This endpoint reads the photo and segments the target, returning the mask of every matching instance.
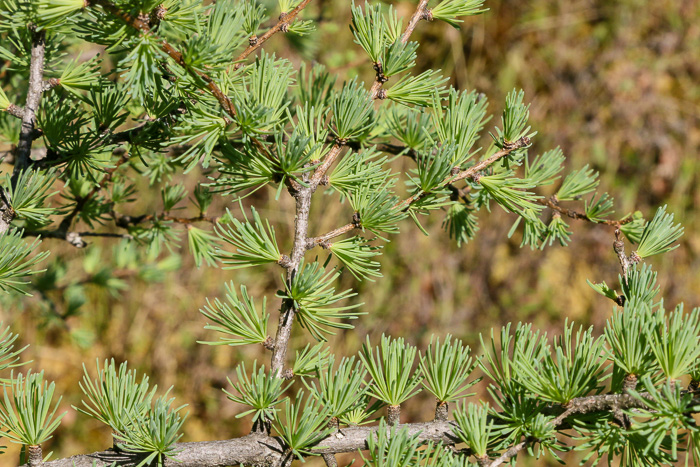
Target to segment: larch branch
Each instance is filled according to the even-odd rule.
[[[237,62],[234,69],[237,69],[243,66],[243,61],[251,54],[265,43],[268,39],[281,30],[286,32],[285,30],[298,14],[309,4],[311,0],[303,0],[298,6],[288,13],[283,12],[280,16],[279,21],[262,36],[251,41],[251,45],[242,52],[234,61]]]

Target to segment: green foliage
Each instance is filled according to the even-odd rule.
[[[668,252],[674,250],[678,245],[672,246],[683,234],[683,227],[679,224],[673,225],[673,214],[666,214],[666,205],[658,209],[653,219],[645,227],[643,231],[635,254],[642,259],[651,256]]]
[[[433,94],[431,119],[435,127],[440,144],[454,147],[455,153],[452,162],[453,166],[459,167],[473,155],[470,151],[476,142],[483,127],[490,118],[486,118],[487,99],[474,91],[459,93],[451,88],[448,94],[446,106],[442,107],[437,93]]]
[[[502,124],[503,128],[496,128],[496,135],[492,135],[496,146],[502,149],[510,144],[515,142],[524,137],[532,138],[537,132],[530,133],[531,128],[528,124],[529,112],[529,105],[524,104],[524,92],[521,90],[517,92],[514,88],[506,97],[506,104],[502,116]]]
[[[360,224],[363,230],[368,230],[376,235],[380,238],[388,240],[380,235],[382,233],[398,233],[397,223],[406,217],[398,202],[398,197],[392,194],[391,188],[393,188],[394,180],[390,179],[380,187],[374,187],[365,183],[358,187],[355,192],[351,193],[349,199],[351,205],[359,219]]]
[[[286,445],[287,451],[301,460],[306,455],[313,455],[313,445],[330,434],[331,429],[325,427],[330,409],[321,408],[319,402],[312,396],[306,397],[306,402],[302,405],[304,397],[304,391],[299,390],[293,403],[288,398],[284,402],[283,418],[276,414],[275,423],[275,428]]]
[[[477,378],[471,381],[467,381],[470,375],[477,365],[479,361],[474,361],[470,355],[470,348],[457,339],[453,340],[452,336],[448,334],[442,344],[438,338],[434,345],[432,338],[425,355],[419,352],[421,372],[424,376],[423,386],[441,402],[452,402],[470,396],[464,392],[478,382],[482,378]]]
[[[341,359],[337,369],[333,371],[335,359],[332,355],[326,364],[318,370],[318,382],[305,383],[313,396],[317,399],[328,412],[328,416],[332,418],[342,417],[353,410],[363,407],[364,398],[367,388],[364,381],[367,372],[361,361],[355,361],[355,357]]]
[[[58,427],[66,412],[56,415],[61,398],[51,407],[55,389],[55,382],[50,384],[43,379],[43,372],[33,374],[30,369],[25,376],[20,373],[15,377],[11,377],[12,397],[8,395],[7,388],[4,388],[4,396],[0,401],[0,423],[6,430],[2,435],[12,442],[29,446],[39,445],[51,438],[53,433]]]
[[[417,434],[409,435],[407,428],[399,428],[395,426],[388,427],[385,421],[381,420],[377,430],[367,438],[367,443],[369,454],[369,460],[362,455],[364,462],[363,467],[408,467],[421,464],[416,463],[416,457],[420,455],[418,449],[420,445],[420,441]]]
[[[489,416],[489,410],[487,405],[467,404],[469,405],[460,407],[455,412],[455,419],[458,428],[453,428],[454,432],[459,438],[463,442],[467,444],[473,454],[478,458],[482,458],[487,456],[487,451],[494,422],[488,420]]]
[[[556,149],[550,150],[536,156],[530,164],[528,156],[525,159],[525,179],[529,180],[536,186],[543,186],[553,184],[560,176],[559,174],[563,169],[562,165],[565,159],[561,148],[557,147]]]
[[[491,175],[480,177],[479,182],[484,191],[498,203],[504,210],[519,214],[523,217],[529,220],[536,220],[536,215],[543,207],[535,203],[535,200],[542,197],[526,190],[533,187],[530,180],[514,177],[512,171],[505,171]]]
[[[363,88],[362,84],[358,84],[356,80],[353,80],[348,83],[345,83],[341,91],[335,95],[331,105],[332,106],[331,129],[338,140],[347,140],[356,137],[369,129],[374,118],[374,114],[371,100],[367,91]]]
[[[37,170],[28,170],[20,172],[14,187],[9,174],[5,174],[4,187],[15,214],[18,218],[27,220],[37,225],[42,225],[51,222],[47,217],[56,213],[56,209],[47,206],[47,199],[57,193],[57,191],[50,192],[55,181],[55,174],[52,172],[44,172]]]
[[[237,269],[279,262],[282,257],[278,247],[274,229],[266,219],[264,224],[257,211],[251,206],[253,219],[250,221],[242,208],[245,222],[241,222],[235,218],[232,220],[233,228],[220,226],[217,231],[218,235],[226,242],[236,247],[236,253],[231,253],[217,248],[217,256],[224,265],[223,269]]]
[[[306,377],[316,377],[323,368],[328,365],[330,357],[330,348],[326,346],[326,342],[320,342],[312,347],[311,344],[307,344],[301,351],[297,350],[296,355],[292,369],[292,373],[297,376]]]
[[[564,334],[553,341],[553,350],[546,345],[544,336],[540,345],[548,350],[539,358],[529,359],[520,357],[514,360],[517,382],[543,400],[565,404],[575,398],[594,393],[599,393],[603,388],[600,384],[603,374],[604,338],[595,339],[592,334],[592,327],[585,331],[580,327],[573,340],[574,323],[564,327]]]
[[[599,184],[598,173],[592,169],[588,169],[588,164],[579,170],[571,172],[564,180],[556,195],[558,200],[562,201],[578,199],[584,195],[595,190]]]
[[[355,38],[355,42],[361,46],[369,56],[372,63],[378,63],[385,43],[385,23],[381,12],[380,4],[372,5],[365,1],[365,6],[364,11],[359,6],[355,6],[353,1],[352,12],[352,18],[351,29]]]
[[[166,400],[164,395],[155,400],[154,404],[142,418],[138,419],[124,433],[115,433],[115,437],[123,442],[118,443],[119,448],[127,452],[148,454],[136,467],[149,466],[154,460],[159,467],[164,465],[165,459],[175,460],[175,456],[183,449],[174,446],[183,435],[180,431],[187,417],[187,413],[184,417],[180,416],[179,412],[184,406],[176,408],[171,407],[174,398]]]
[[[477,219],[472,210],[468,205],[459,202],[455,202],[450,204],[443,222],[443,228],[448,232],[450,239],[454,238],[460,247],[462,243],[466,243],[474,238],[478,229]]]
[[[637,411],[628,411],[629,415],[635,418],[635,422],[631,429],[632,433],[645,439],[644,453],[655,453],[667,448],[670,441],[670,453],[673,459],[678,459],[679,444],[686,435],[679,430],[689,430],[696,433],[698,429],[694,418],[689,414],[698,408],[692,394],[681,390],[681,386],[672,381],[667,381],[660,388],[656,387],[648,376],[642,379],[642,386],[648,393],[650,397],[644,397],[636,391],[629,391],[633,396],[644,403],[646,407]]]
[[[14,343],[19,336],[10,332],[9,326],[0,332],[0,372],[9,369],[18,367],[27,363],[18,363],[20,359],[19,354],[28,347],[28,345],[14,351]],[[11,384],[11,380],[0,379],[0,385]]]
[[[674,311],[667,313],[661,304],[653,315],[653,324],[645,330],[649,343],[649,347],[665,377],[671,380],[676,380],[692,371],[695,376],[699,373],[696,368],[698,359],[700,355],[700,309],[696,308],[689,313],[685,313],[682,304],[678,305]]]
[[[215,342],[201,342],[211,345],[228,345],[235,346],[249,344],[257,344],[265,342],[268,338],[267,329],[269,315],[266,311],[266,297],[263,298],[262,311],[258,312],[253,298],[248,295],[246,286],[240,286],[242,300],[238,297],[233,283],[229,282],[226,286],[226,302],[215,299],[213,305],[207,298],[207,305],[199,311],[215,324],[207,324],[204,328],[219,332],[226,335]]]
[[[332,329],[352,329],[353,325],[338,320],[345,319],[353,320],[357,318],[360,313],[356,312],[348,313],[363,304],[354,304],[342,306],[333,306],[336,302],[358,295],[350,290],[346,290],[337,294],[333,285],[340,273],[333,270],[326,272],[323,265],[317,262],[311,263],[302,262],[289,284],[285,282],[285,291],[277,291],[277,296],[285,300],[291,301],[296,310],[300,325],[308,330],[314,338],[320,341],[326,341],[324,334],[336,334]]]
[[[137,375],[135,370],[128,370],[126,361],[117,368],[114,359],[110,361],[105,360],[104,365],[101,370],[98,360],[96,364],[97,372],[97,378],[93,380],[83,364],[84,375],[79,386],[88,399],[82,401],[84,407],[73,407],[78,411],[93,418],[107,425],[116,433],[125,433],[130,426],[145,416],[149,409],[157,387],[149,388],[149,376],[143,375],[140,382],[137,382]]]
[[[440,74],[440,70],[427,70],[418,75],[404,75],[386,91],[386,98],[403,105],[415,105],[421,107],[426,107],[430,105],[435,92],[441,92],[444,88],[443,84],[448,80]]]
[[[0,289],[7,293],[13,291],[28,295],[30,295],[21,287],[28,283],[27,277],[44,271],[32,269],[43,260],[49,255],[49,251],[40,252],[33,255],[32,254],[41,243],[39,239],[34,240],[30,245],[21,238],[24,231],[13,229],[0,234]]]
[[[463,22],[460,17],[476,15],[486,11],[489,9],[479,9],[484,5],[484,0],[444,0],[431,10],[432,19],[444,21],[456,28],[459,28],[459,23]]]
[[[245,362],[241,362],[236,368],[237,382],[235,383],[228,379],[230,385],[237,391],[239,396],[224,390],[229,400],[251,407],[249,410],[236,414],[237,419],[253,413],[253,422],[274,420],[277,410],[276,405],[288,400],[279,398],[293,383],[285,384],[284,380],[272,374],[266,373],[264,365],[257,369],[257,362],[253,363],[252,377],[249,377],[245,369]]]
[[[654,355],[649,352],[649,339],[648,330],[653,324],[652,312],[648,305],[637,299],[627,301],[624,309],[617,309],[611,318],[607,321],[605,331],[605,339],[611,351],[609,358],[614,362],[615,366],[629,375],[634,375],[638,377],[653,374],[658,368]]]
[[[383,277],[379,270],[380,264],[372,259],[376,256],[380,255],[381,246],[372,246],[362,237],[357,236],[331,243],[329,249],[342,264],[359,280],[367,279],[371,281],[375,281],[370,277]]]
[[[605,193],[596,200],[596,194],[592,195],[590,202],[586,200],[584,212],[587,218],[594,222],[600,222],[606,220],[605,218],[614,213],[613,206],[613,199],[606,193]]]
[[[373,350],[368,337],[361,350],[360,357],[371,378],[371,382],[368,386],[368,393],[379,400],[396,407],[419,392],[418,386],[423,378],[420,370],[414,372],[413,367],[416,354],[416,348],[404,342],[403,338],[392,339],[382,334],[380,345]]]

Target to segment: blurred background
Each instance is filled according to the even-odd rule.
[[[522,88],[531,107],[530,125],[539,133],[533,140],[532,155],[561,145],[570,169],[589,164],[601,173],[599,191],[615,197],[617,218],[639,209],[650,219],[658,206],[666,204],[687,230],[677,251],[651,260],[669,307],[683,301],[689,307],[700,306],[700,220],[695,207],[700,201],[700,123],[700,2],[691,0],[597,0],[486,1],[489,12],[465,20],[460,31],[444,23],[420,23],[412,38],[420,41],[418,69],[440,68],[458,89],[476,89],[488,96],[493,117],[486,130],[498,122],[506,94],[513,88]],[[181,254],[162,251],[147,274],[117,269],[107,290],[93,274],[124,250],[114,239],[96,240],[87,249],[79,251],[58,240],[46,240],[43,247],[52,249],[49,271],[35,279],[33,298],[2,298],[0,318],[30,346],[23,355],[33,369],[46,369],[47,377],[56,381],[67,414],[47,451],[59,457],[105,449],[112,443],[109,429],[69,408],[81,402],[79,386],[83,363],[94,373],[95,359],[115,358],[146,374],[163,390],[171,386],[179,404],[189,404],[184,440],[224,439],[248,433],[250,418],[234,419],[243,407],[228,401],[222,391],[238,362],[258,358],[267,365],[270,356],[258,348],[210,347],[195,342],[219,338],[203,328],[206,319],[198,312],[207,298],[221,297],[227,281],[246,284],[253,296],[268,295],[272,332],[277,322],[275,291],[281,286],[279,268],[232,271],[195,266],[184,241]],[[376,343],[383,332],[406,340],[424,350],[432,336],[452,333],[480,352],[479,336],[512,321],[530,322],[551,334],[560,332],[566,319],[595,326],[599,335],[613,305],[586,285],[586,280],[616,284],[619,265],[612,248],[613,228],[571,221],[573,240],[567,248],[556,246],[540,251],[519,248],[520,237],[506,238],[514,218],[498,209],[480,214],[480,230],[475,240],[458,248],[441,228],[441,214],[426,219],[427,238],[408,220],[401,225],[401,234],[391,238],[381,259],[383,276],[374,282],[357,283],[351,275],[343,274],[339,288],[356,288],[366,314],[355,322],[356,330],[340,333],[329,342],[335,353],[348,355],[356,352],[367,335]],[[278,34],[265,47],[297,63],[309,58],[327,66],[342,79],[359,75],[368,83],[375,73],[359,46],[353,44],[349,29],[350,5],[346,0],[312,0],[305,17],[318,19],[318,30],[312,37],[291,41]],[[275,224],[278,239],[287,251],[291,244],[294,203],[283,195],[276,203],[273,191],[261,191],[248,201]],[[326,207],[319,193],[312,210],[311,234],[321,234],[344,223],[346,212],[333,204]],[[402,422],[430,420],[435,403],[423,393],[404,405]],[[152,198],[140,196],[134,212],[154,212],[161,204],[156,186]],[[297,331],[291,345],[298,350],[308,342],[308,335]],[[404,1],[395,6],[407,19],[415,5]],[[0,465],[15,465],[12,445]],[[398,160],[395,169],[410,169],[411,160]],[[195,172],[185,177],[192,190],[199,176]],[[218,203],[209,208],[213,214],[229,206]],[[483,382],[475,390],[485,397]],[[522,465],[548,465],[542,460]],[[57,287],[41,288],[47,280]]]

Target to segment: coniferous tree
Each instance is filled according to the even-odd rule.
[[[641,213],[614,218],[613,198],[598,191],[598,174],[586,165],[563,176],[564,154],[557,148],[536,155],[529,152],[535,132],[528,123],[529,109],[523,91],[508,92],[500,122],[490,129],[486,99],[475,91],[456,91],[437,70],[414,71],[419,45],[410,38],[422,21],[442,21],[452,27],[485,10],[482,0],[419,0],[411,17],[401,19],[394,8],[378,2],[354,3],[349,26],[376,77],[369,86],[350,75],[339,81],[321,65],[299,67],[263,49],[268,39],[277,33],[299,38],[313,31],[312,0],[279,0],[278,4],[253,0],[165,0],[0,0],[0,56],[12,66],[0,89],[0,134],[13,144],[14,169],[4,177],[0,191],[0,289],[11,294],[28,293],[29,277],[40,271],[53,242],[64,241],[77,248],[86,247],[90,236],[113,237],[122,244],[118,261],[133,263],[186,243],[197,264],[226,269],[281,268],[279,292],[271,297],[251,297],[245,284],[229,283],[226,296],[202,303],[203,324],[211,333],[210,345],[261,345],[271,353],[269,362],[240,362],[225,394],[250,408],[239,415],[253,418],[254,430],[249,436],[223,441],[180,443],[186,410],[124,364],[107,361],[86,372],[79,386],[85,397],[76,410],[109,426],[115,436],[113,449],[45,463],[53,466],[132,465],[288,465],[294,460],[320,455],[329,466],[337,465],[335,454],[360,450],[367,466],[495,466],[515,461],[522,455],[553,457],[572,449],[586,452],[585,460],[618,459],[623,466],[674,464],[683,450],[690,461],[697,459],[700,433],[691,414],[698,412],[700,310],[666,309],[647,258],[673,250],[684,230],[662,206],[647,221]],[[618,288],[602,282],[590,286],[613,301],[613,314],[602,331],[566,323],[560,335],[550,338],[527,324],[506,324],[497,335],[482,336],[482,353],[474,352],[455,336],[434,337],[427,349],[417,349],[400,337],[366,342],[357,356],[332,355],[325,343],[338,329],[350,329],[372,305],[361,308],[353,290],[339,288],[337,278],[345,271],[360,280],[382,280],[377,258],[403,222],[412,221],[422,230],[421,215],[443,215],[446,233],[459,244],[471,241],[478,231],[478,218],[497,205],[514,216],[512,232],[522,231],[522,245],[537,249],[570,242],[570,221],[590,222],[608,228],[621,270]],[[0,419],[4,439],[23,445],[23,463],[42,465],[42,446],[62,421],[54,384],[44,381],[42,372],[23,371],[10,329],[0,334],[0,369],[5,377]],[[294,230],[292,239],[277,238],[274,223],[241,201],[260,188],[295,199]],[[310,231],[311,207],[345,201],[348,217],[326,234]],[[402,425],[401,408],[423,389],[436,396],[435,420]],[[160,208],[141,215],[121,215],[136,198],[139,177],[160,188]],[[71,44],[96,44],[105,48],[106,58],[65,59]],[[88,260],[96,280],[112,291],[124,286],[117,274]],[[483,373],[492,402],[474,401],[468,391],[478,381],[477,368]],[[290,349],[292,328],[301,327],[310,339],[306,348]],[[410,157],[416,168],[395,174],[390,163],[394,156]],[[197,188],[189,194],[180,175],[201,173]],[[242,214],[209,212],[217,197]],[[140,274],[156,276],[158,267],[141,263]],[[189,202],[194,214],[182,217],[172,213]],[[540,188],[558,183],[556,194],[545,198]]]

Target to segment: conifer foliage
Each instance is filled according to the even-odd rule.
[[[0,57],[10,68],[0,87],[0,138],[13,144],[13,168],[0,185],[0,289],[7,294],[29,294],[31,276],[39,272],[54,243],[64,241],[77,248],[87,247],[90,236],[113,238],[120,252],[117,260],[152,278],[171,266],[153,261],[161,251],[187,244],[197,266],[227,269],[277,268],[282,272],[276,296],[253,297],[245,284],[226,283],[227,295],[201,304],[202,324],[212,336],[203,345],[261,345],[269,351],[269,362],[240,362],[225,392],[232,401],[248,406],[239,416],[252,418],[255,430],[248,436],[222,441],[182,443],[187,408],[122,364],[106,361],[75,385],[85,394],[76,411],[109,426],[115,439],[112,450],[45,462],[41,445],[53,436],[62,419],[54,384],[44,380],[44,373],[24,369],[10,329],[0,334],[0,368],[4,393],[0,398],[0,429],[5,440],[23,445],[21,464],[58,466],[149,465],[290,465],[293,460],[321,456],[328,466],[338,466],[335,454],[360,451],[365,466],[497,466],[529,456],[558,459],[567,450],[585,451],[585,461],[641,465],[674,464],[680,456],[698,462],[700,432],[691,414],[699,412],[700,311],[664,304],[647,258],[674,250],[684,230],[662,206],[647,222],[641,212],[615,218],[613,197],[598,191],[598,173],[587,165],[563,174],[564,153],[558,147],[537,155],[529,150],[537,132],[528,124],[529,106],[522,90],[507,93],[502,117],[491,127],[487,100],[475,90],[455,90],[438,70],[415,70],[420,44],[410,39],[423,21],[442,21],[446,27],[464,27],[466,17],[487,11],[482,0],[418,0],[410,17],[401,17],[393,5],[376,1],[354,3],[345,22],[376,78],[369,84],[352,75],[338,78],[319,64],[297,66],[264,49],[271,36],[294,38],[314,33],[314,0],[217,0],[0,0]],[[474,240],[480,218],[497,206],[511,214],[521,244],[537,250],[571,241],[570,221],[597,224],[608,232],[622,268],[617,289],[603,282],[590,285],[615,303],[604,330],[565,323],[560,336],[547,336],[526,324],[505,324],[500,332],[482,335],[482,352],[470,350],[457,336],[435,336],[427,349],[417,349],[402,337],[383,336],[378,343],[367,340],[357,356],[332,355],[326,341],[373,309],[352,290],[339,287],[340,274],[381,282],[381,249],[401,230],[420,229],[424,215],[442,216],[446,234],[460,244]],[[281,238],[264,212],[242,205],[250,193],[263,189],[295,201],[293,238]],[[401,408],[423,389],[436,397],[435,420],[402,424]],[[344,203],[347,215],[332,232],[312,232],[312,216],[329,203]],[[142,215],[130,214],[142,180],[161,189],[161,205]],[[105,288],[116,293],[125,283],[88,253],[84,265]],[[67,58],[77,44],[103,46],[104,56]],[[416,163],[407,173],[395,173],[391,159],[408,156]],[[475,401],[469,389],[482,380],[491,401]],[[197,188],[188,193],[182,174],[201,174]],[[306,336],[308,346],[290,349],[292,332]],[[214,199],[231,209],[210,214]],[[541,187],[558,184],[553,196],[543,196]],[[174,212],[186,207],[196,213],[188,217]]]

